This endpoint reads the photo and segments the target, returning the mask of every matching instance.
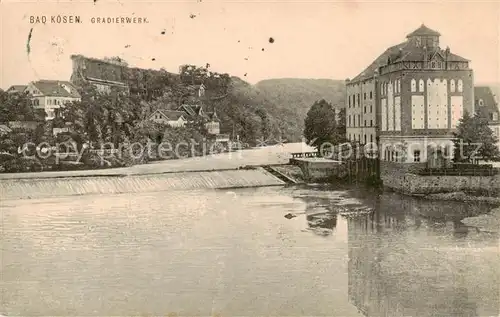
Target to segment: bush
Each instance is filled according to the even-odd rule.
[[[6,172],[14,173],[19,172],[38,172],[43,170],[43,165],[38,159],[34,158],[23,157],[19,157],[5,162],[3,166]]]

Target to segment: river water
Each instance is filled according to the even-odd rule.
[[[207,189],[78,196],[7,200],[1,202],[1,314],[9,316],[216,316],[498,316],[500,275],[499,237],[497,233],[479,231],[460,222],[462,218],[488,212],[492,207],[479,204],[425,201],[389,193],[380,194],[355,188],[309,186],[235,189]],[[297,216],[289,219],[284,216],[289,213]]]

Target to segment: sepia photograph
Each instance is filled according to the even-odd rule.
[[[252,0],[0,0],[0,316],[220,316],[444,317],[500,317],[500,1]]]

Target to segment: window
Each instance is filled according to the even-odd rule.
[[[373,125],[373,120],[370,120],[370,127],[374,126]]]
[[[348,120],[348,125],[350,128],[351,124],[351,115],[349,115]]]
[[[351,106],[351,97],[349,94],[348,99],[348,103],[350,109]]]
[[[371,104],[370,107],[370,113],[374,112],[371,110],[373,110],[373,106]]]
[[[370,100],[371,100],[373,96],[372,91],[370,91]]]
[[[361,122],[360,115],[358,115],[358,124],[359,126]]]
[[[366,100],[367,96],[365,91],[364,96],[364,100]]]
[[[413,161],[416,162],[420,162],[420,150],[415,150],[413,153]]]
[[[431,68],[436,68],[436,63],[435,62],[431,62]]]
[[[424,90],[424,82],[421,78],[419,81],[419,92],[423,92]]]
[[[457,88],[458,92],[462,92],[463,90],[463,82],[460,78],[460,80],[458,80],[457,84]]]
[[[373,140],[373,136],[371,133],[370,137],[370,141],[372,144]]]
[[[417,80],[413,79],[411,81],[411,92],[416,92],[416,81]]]
[[[451,92],[455,92],[455,81],[456,80],[452,79],[450,81],[450,90]]]
[[[483,106],[484,104],[482,99],[479,99],[479,106]]]
[[[498,121],[498,112],[497,114],[496,112],[492,114],[492,120],[494,121]]]
[[[360,95],[358,92],[357,97],[357,101],[359,107],[360,105]]]
[[[365,133],[364,138],[364,144],[368,143],[367,142],[367,136]]]
[[[361,136],[362,135],[358,134],[358,141],[361,142]]]
[[[368,126],[366,124],[366,122],[368,121],[364,120],[364,127]]]
[[[368,107],[364,106],[364,113],[366,113],[367,108]]]

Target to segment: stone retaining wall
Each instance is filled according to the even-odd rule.
[[[490,176],[424,176],[413,174],[419,169],[425,167],[425,163],[414,163],[406,164],[390,162],[381,162],[381,178],[385,187],[407,194],[428,194],[458,192],[475,192],[487,194],[490,196],[500,196],[500,175]]]

